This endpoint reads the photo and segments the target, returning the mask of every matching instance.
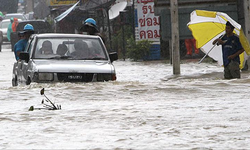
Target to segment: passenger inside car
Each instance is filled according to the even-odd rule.
[[[39,51],[38,54],[53,54],[52,43],[49,41],[47,40],[43,42],[42,46]]]
[[[75,51],[70,54],[74,57],[73,58],[79,59],[88,58],[90,54],[90,53],[87,43],[79,39],[76,39],[74,42],[74,47]]]
[[[68,50],[67,46],[64,44],[59,44],[57,48],[56,54],[61,55],[61,56],[65,55]]]

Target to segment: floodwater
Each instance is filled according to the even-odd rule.
[[[172,75],[172,66],[165,62],[132,62],[128,60],[114,62],[117,74],[117,81],[113,82],[93,83],[78,83],[32,84],[28,86],[11,87],[12,70],[12,66],[14,62],[14,55],[7,45],[0,53],[0,68],[1,72],[0,81],[0,149],[120,149],[233,149],[250,149],[250,92],[250,76],[249,72],[242,72],[242,79],[226,80],[223,79],[223,68],[214,63],[203,63],[199,64],[195,61],[183,63],[181,65],[181,75],[177,76]],[[39,107],[44,96],[40,95],[40,90],[45,87],[45,93],[47,97],[57,104],[61,104],[62,110],[40,110],[28,111],[30,106]]]

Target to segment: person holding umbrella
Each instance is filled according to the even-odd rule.
[[[240,78],[240,69],[239,64],[240,66],[240,60],[239,55],[244,52],[244,50],[240,42],[238,35],[234,34],[233,32],[235,27],[228,21],[226,22],[225,33],[226,31],[225,35],[221,38],[216,39],[213,41],[213,45],[217,44],[218,45],[222,45],[222,51],[224,70],[224,78],[227,79]]]

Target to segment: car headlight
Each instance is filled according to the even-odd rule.
[[[38,73],[38,77],[37,77],[39,81],[52,81],[54,77],[53,73]]]
[[[116,74],[98,74],[97,81],[107,81],[112,80],[112,81],[116,80]]]
[[[111,77],[112,75],[111,80],[114,81],[117,79],[116,74],[112,74]]]

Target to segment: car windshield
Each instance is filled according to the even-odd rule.
[[[37,40],[37,43],[34,51],[32,57],[38,59],[66,59],[85,60],[106,60],[108,59],[103,46],[99,39],[91,38],[43,38]]]

